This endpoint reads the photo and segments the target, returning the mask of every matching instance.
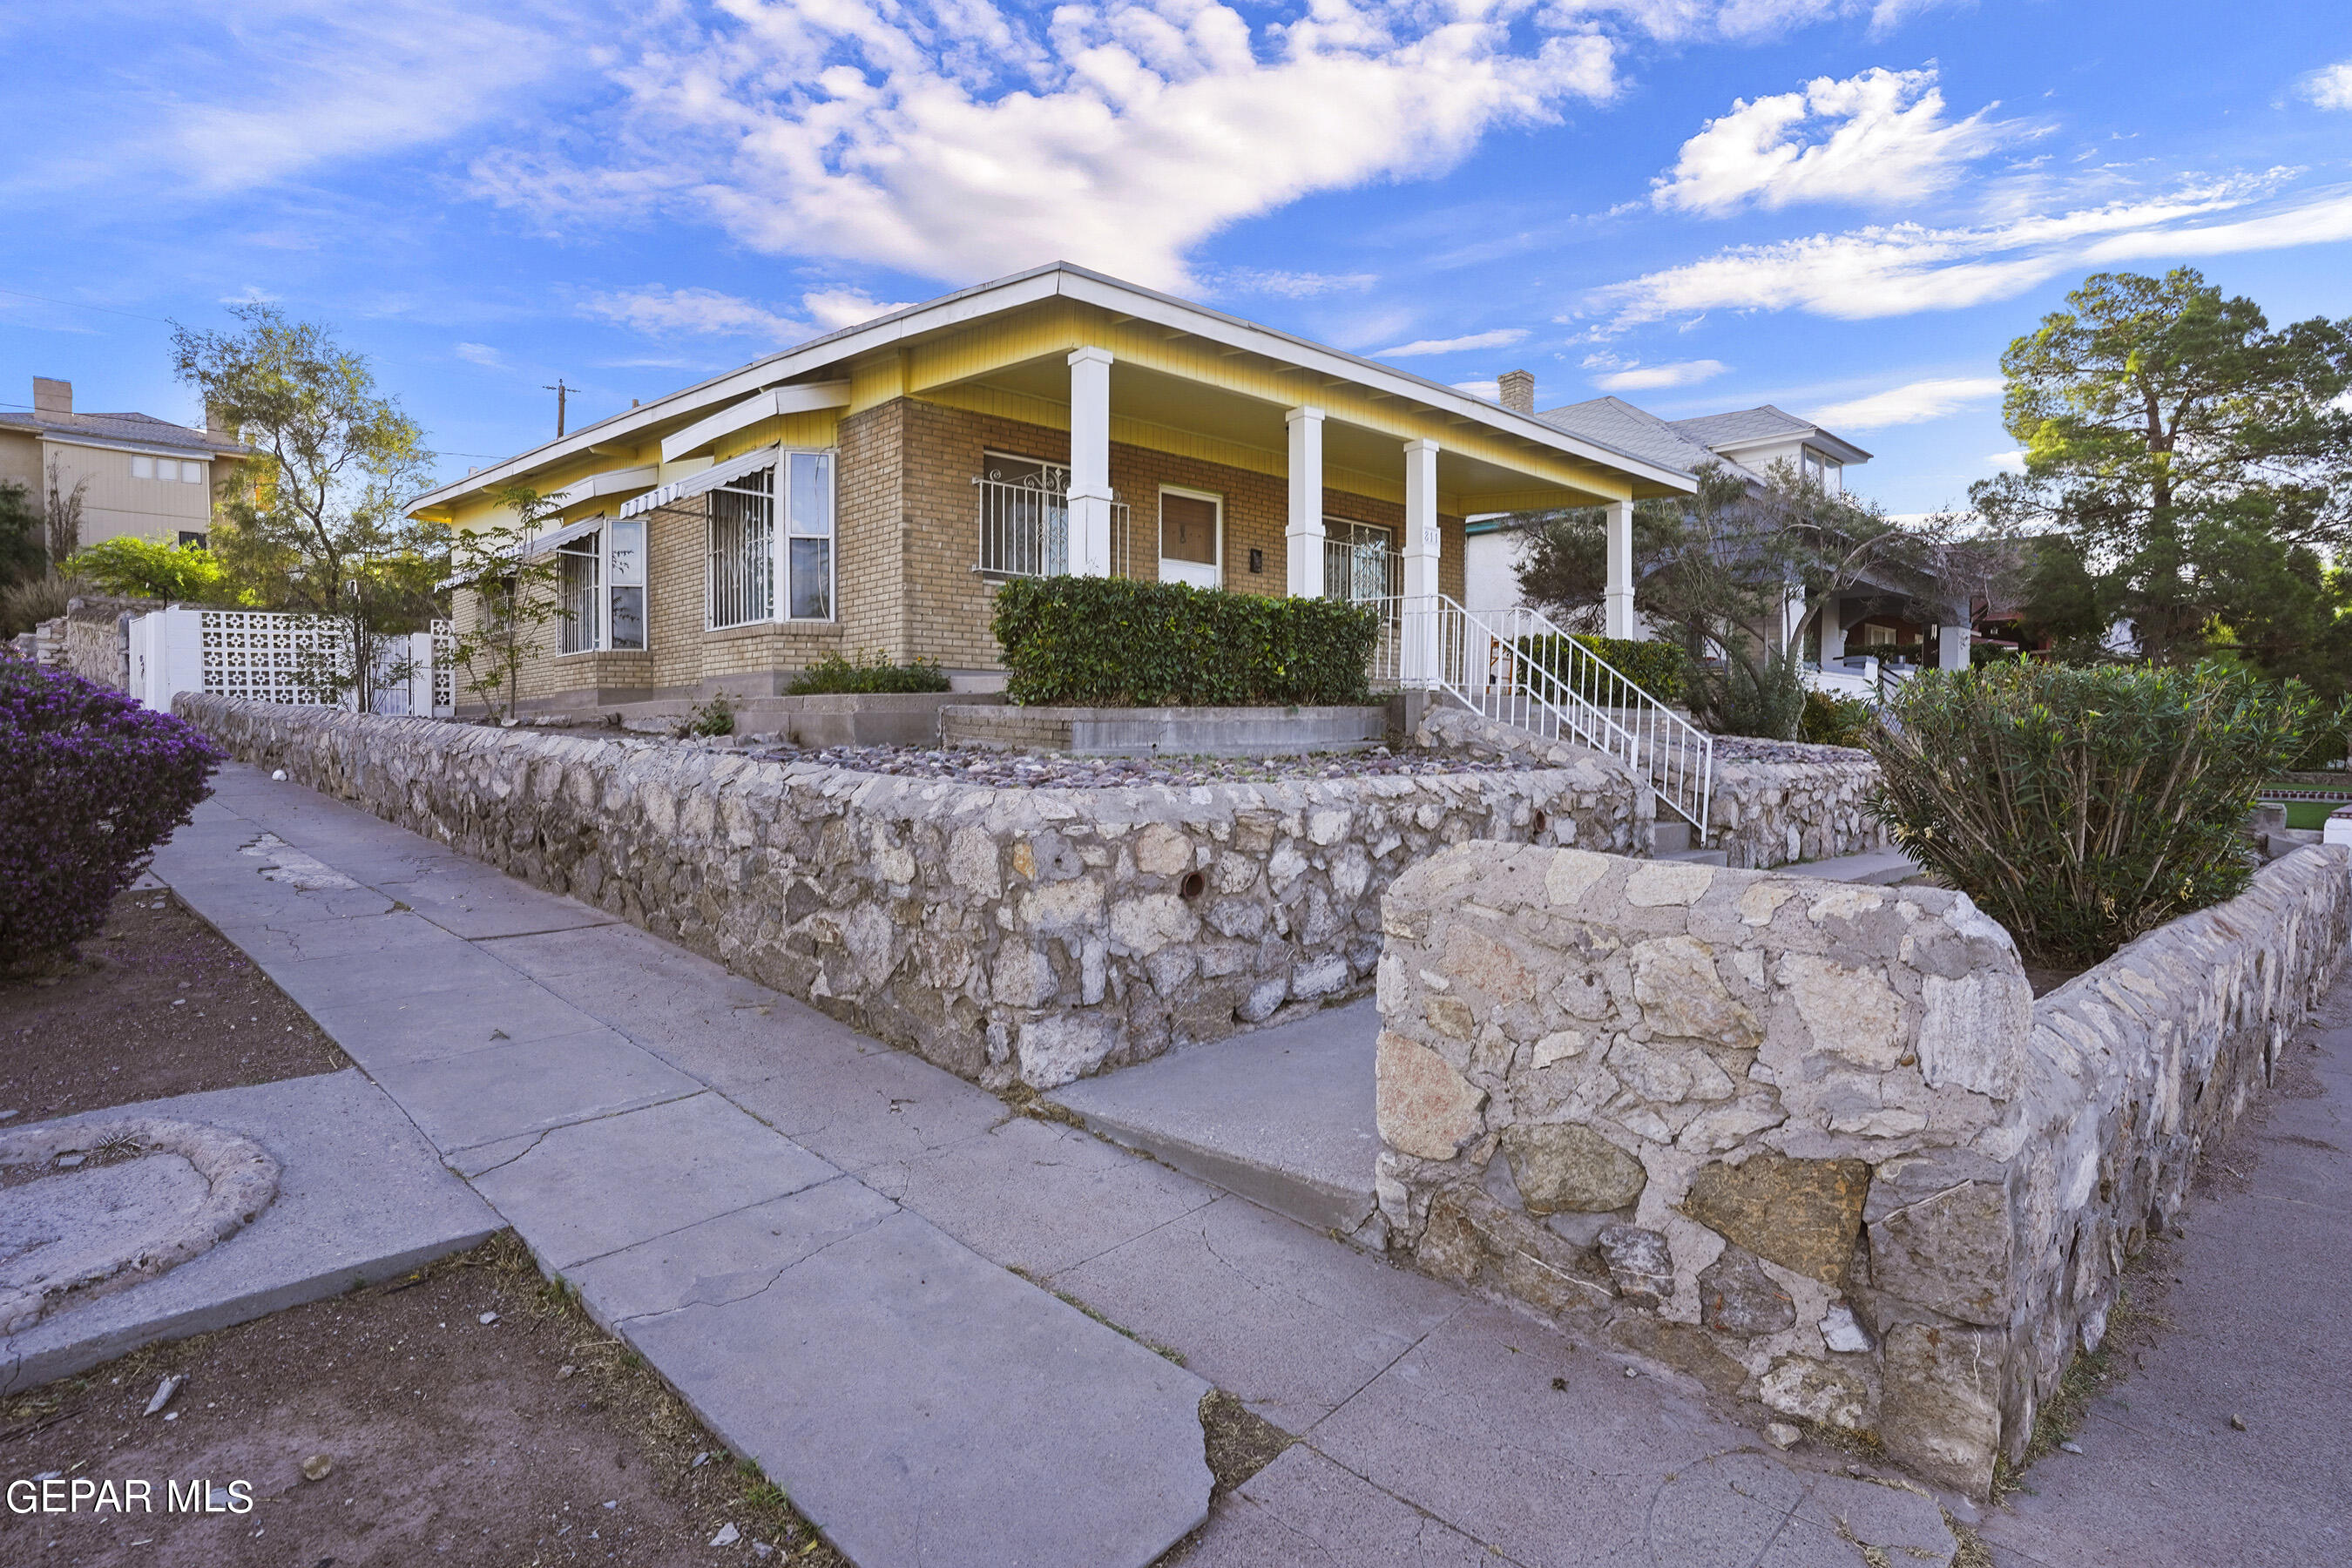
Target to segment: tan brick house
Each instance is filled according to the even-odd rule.
[[[1009,577],[1074,573],[1184,581],[1242,593],[1460,598],[1465,516],[1689,492],[1689,476],[1451,387],[1064,263],[951,294],[818,339],[561,437],[421,497],[412,513],[464,529],[498,521],[492,489],[524,482],[562,503],[534,548],[561,555],[571,615],[525,675],[525,705],[546,708],[776,692],[810,661],[832,650],[938,660],[965,689],[1002,682],[989,623],[995,587]]]

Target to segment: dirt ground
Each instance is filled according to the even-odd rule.
[[[11,1564],[140,1564],[143,1568],[323,1568],[439,1562],[494,1568],[593,1563],[625,1565],[761,1560],[807,1568],[843,1564],[770,1484],[737,1467],[656,1375],[541,1278],[509,1234],[414,1277],[131,1356],[0,1406],[0,1485],[59,1471],[67,1480],[150,1480],[155,1512],[20,1515],[0,1510],[0,1561]],[[238,1480],[253,1500],[245,1512],[168,1512],[166,1481],[210,1480],[215,1504],[232,1510]],[[162,1378],[175,1373],[187,1379],[158,1415],[142,1414]],[[730,1523],[740,1537],[730,1552],[709,1545]],[[306,1480],[305,1461],[322,1454],[332,1468]]]
[[[350,1065],[343,1054],[248,958],[167,891],[121,894],[100,935],[82,945],[82,961],[64,972],[31,980],[0,981],[0,1109],[22,1122],[147,1100],[338,1070]]]

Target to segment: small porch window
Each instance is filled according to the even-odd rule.
[[[1402,595],[1402,561],[1396,550],[1394,531],[1388,527],[1328,517],[1325,518],[1324,598],[1350,602],[1396,598]]]

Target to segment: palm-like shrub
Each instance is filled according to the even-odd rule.
[[[1874,807],[1901,847],[1959,889],[2010,930],[2030,959],[2061,966],[2095,963],[2152,927],[2236,895],[2254,867],[2240,832],[2262,779],[2296,755],[2316,717],[2316,702],[2221,666],[2081,668],[2013,661],[1962,672],[1924,671],[1907,683],[1866,739],[1884,775]]]
[[[121,692],[16,659],[0,658],[0,972],[70,948],[102,927],[112,899],[132,882],[157,843],[187,819],[223,755],[205,736],[173,715],[146,710]]]

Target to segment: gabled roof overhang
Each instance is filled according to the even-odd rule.
[[[427,492],[410,505],[412,513],[445,507],[462,497],[604,451],[661,440],[666,458],[787,408],[846,405],[837,385],[852,363],[914,347],[983,321],[1058,300],[1096,308],[1120,322],[1145,321],[1170,335],[1203,340],[1223,353],[1260,356],[1300,372],[1303,384],[1351,386],[1461,426],[1475,426],[1538,453],[1611,475],[1639,496],[1690,493],[1696,486],[1688,473],[1570,433],[1440,383],[1066,263],[1056,263],[961,291],[825,336],[608,418]]]

